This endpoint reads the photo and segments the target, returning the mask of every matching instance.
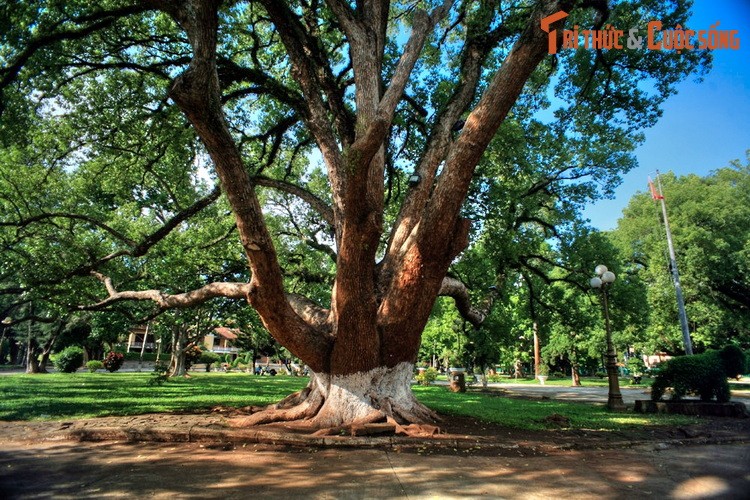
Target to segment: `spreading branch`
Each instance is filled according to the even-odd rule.
[[[94,304],[79,306],[77,310],[99,310],[104,309],[116,303],[126,301],[152,301],[162,310],[194,307],[216,298],[223,298],[239,300],[245,300],[251,290],[251,283],[225,282],[213,282],[197,289],[182,293],[172,294],[159,290],[154,289],[137,291],[118,291],[110,277],[92,270],[91,275],[103,284],[108,294],[106,298]],[[290,306],[299,315],[325,335],[330,335],[329,311],[302,295],[289,293],[286,298]]]
[[[297,185],[284,181],[270,178],[263,176],[257,176],[252,179],[256,185],[272,188],[295,196],[306,202],[309,205],[333,228],[335,224],[333,210],[326,202],[309,191]]]
[[[491,291],[481,309],[474,307],[471,302],[469,291],[465,284],[459,280],[451,277],[445,277],[440,288],[439,295],[451,297],[455,302],[456,307],[459,313],[463,318],[471,323],[475,328],[479,328],[486,318],[489,313],[497,293],[493,288]]]

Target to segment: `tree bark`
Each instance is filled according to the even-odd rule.
[[[29,336],[27,341],[26,352],[26,357],[25,362],[26,368],[25,373],[30,374],[37,374],[41,373],[39,363],[38,356],[39,354],[37,350],[38,346],[36,340]]]
[[[185,354],[187,342],[185,331],[181,328],[175,326],[172,330],[172,346],[170,364],[168,375],[171,377],[184,377],[187,375]]]
[[[571,368],[572,386],[577,387],[581,386],[580,377],[580,375],[577,364],[571,364]]]
[[[435,422],[439,421],[437,414],[426,407],[416,399],[411,390],[411,383],[413,372],[413,364],[403,363],[392,368],[382,366],[369,371],[343,375],[336,375],[312,373],[310,382],[306,388],[278,403],[262,409],[258,412],[234,424],[240,426],[255,425],[282,420],[305,420],[305,425],[314,428],[327,428],[390,421],[400,424]]]

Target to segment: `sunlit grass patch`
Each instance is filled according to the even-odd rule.
[[[150,373],[76,373],[75,374],[21,375],[0,377],[0,392],[4,395],[0,401],[0,420],[25,420],[141,414],[145,413],[199,410],[219,405],[230,406],[263,405],[272,403],[306,386],[307,378],[283,377],[259,377],[249,374],[197,373],[186,379],[173,379],[160,386],[149,385]]]
[[[607,410],[605,406],[586,403],[567,402],[551,400],[536,400],[504,397],[470,392],[464,393],[454,393],[441,386],[420,387],[413,387],[418,399],[431,408],[444,414],[474,417],[486,421],[520,429],[539,430],[549,428],[545,420],[555,413],[569,419],[571,428],[605,430],[671,425],[685,425],[697,422],[697,418],[678,415],[644,414],[630,412],[616,413]]]

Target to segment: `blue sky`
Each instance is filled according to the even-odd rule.
[[[707,74],[702,83],[696,83],[694,77],[690,77],[678,85],[678,94],[671,97],[664,105],[664,114],[656,126],[646,131],[646,141],[635,153],[640,165],[625,176],[613,199],[599,201],[587,207],[583,214],[594,227],[603,230],[613,229],[631,197],[639,191],[646,191],[648,176],[658,169],[661,173],[671,171],[678,175],[696,174],[704,176],[736,159],[745,164],[745,151],[750,149],[750,0],[695,0],[692,17],[688,28],[696,30],[707,30],[719,20],[721,30],[738,29],[740,38],[740,50],[715,50],[712,70]]]

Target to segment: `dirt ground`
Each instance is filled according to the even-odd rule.
[[[336,436],[325,441],[301,442],[298,434],[276,429],[263,435],[225,428],[222,415],[210,414],[153,415],[56,422],[0,422],[0,498],[284,498],[514,498],[529,499],[563,497],[578,498],[749,498],[750,493],[750,419],[705,419],[700,425],[683,428],[617,432],[551,430],[535,432],[513,430],[464,418],[450,418],[441,425],[445,433],[432,438],[363,437]]]

